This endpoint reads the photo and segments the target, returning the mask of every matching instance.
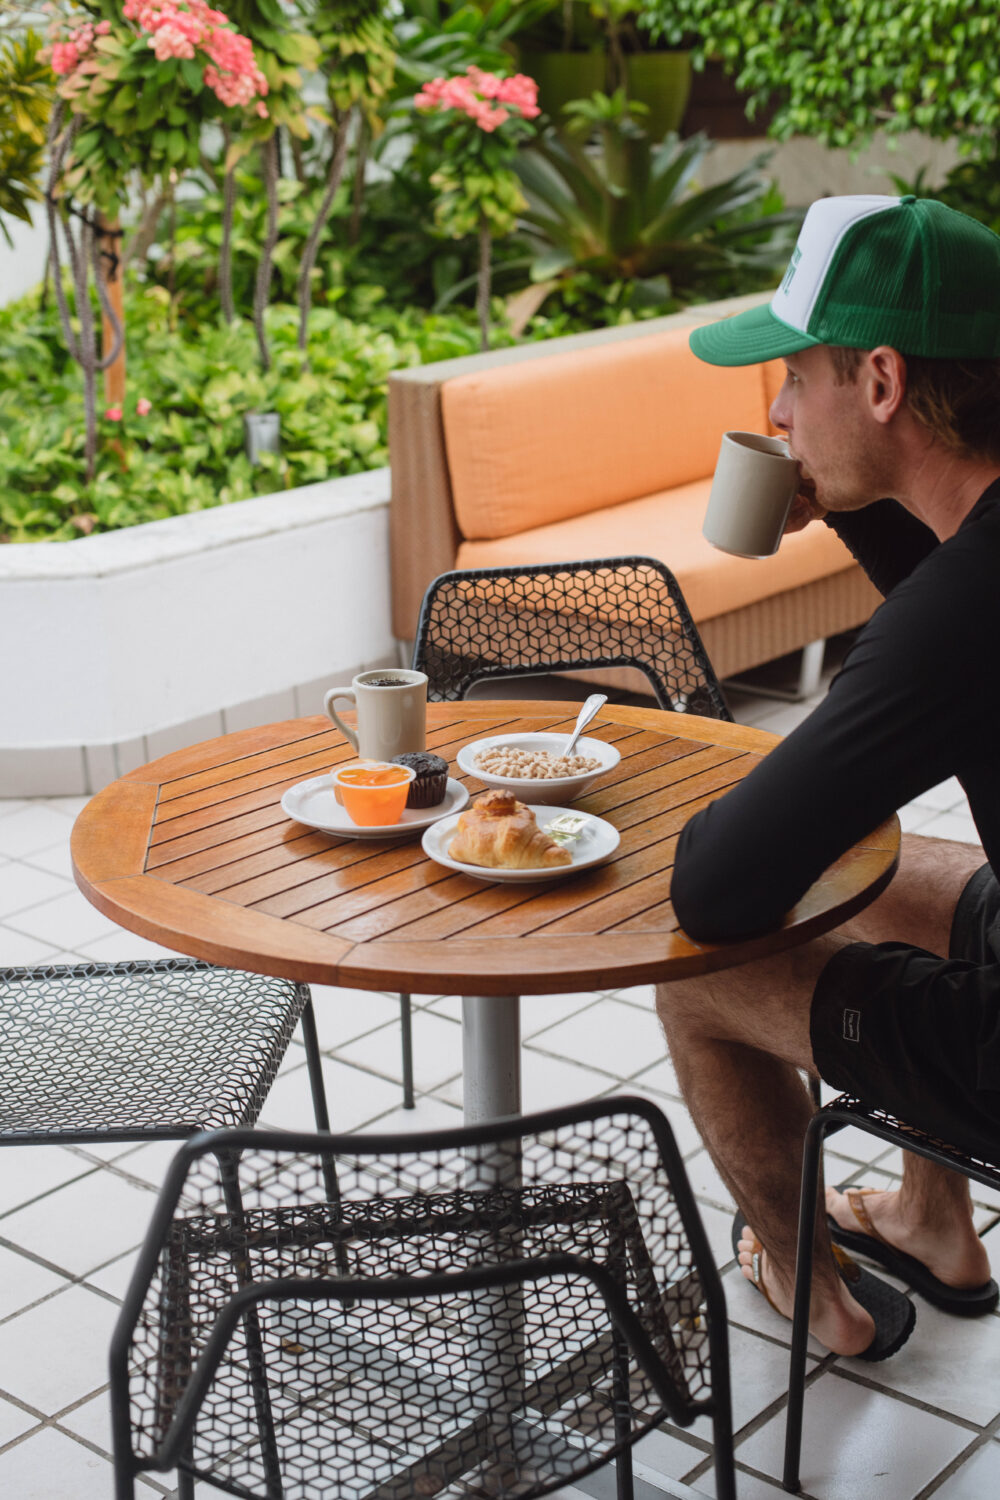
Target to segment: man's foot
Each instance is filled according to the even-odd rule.
[[[849,1187],[826,1189],[826,1205],[830,1230],[837,1242],[884,1265],[936,1305],[960,1315],[976,1316],[993,1310],[1000,1298],[996,1284],[991,1280],[989,1256],[973,1225],[971,1211],[946,1212],[936,1225],[908,1215],[903,1193]]]
[[[904,1295],[843,1257],[843,1264],[827,1276],[815,1267],[810,1312],[810,1332],[834,1353],[876,1362],[895,1353],[908,1338],[915,1320],[914,1306]],[[768,1255],[753,1231],[738,1214],[734,1223],[733,1240],[742,1274],[757,1287],[775,1310],[790,1319],[793,1307],[793,1285]]]

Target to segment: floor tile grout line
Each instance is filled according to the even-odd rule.
[[[13,1215],[26,1208],[35,1206],[63,1189],[92,1175],[105,1163],[97,1163],[92,1157],[86,1160],[86,1170],[82,1166],[78,1174],[56,1184],[31,1198],[26,1199],[7,1209],[0,1210],[0,1227]],[[0,1235],[0,1247],[6,1243],[2,1235]],[[0,1147],[0,1165],[2,1165],[2,1147]],[[31,1149],[31,1145],[25,1144],[24,1149]],[[15,1145],[12,1149],[18,1149]]]
[[[18,1255],[47,1271],[60,1277],[65,1284],[51,1289],[43,1295],[0,1318],[0,1329],[25,1313],[56,1299],[75,1287],[80,1287],[119,1308],[124,1299],[106,1291],[88,1279],[115,1264],[125,1256],[134,1253],[141,1248],[143,1241],[139,1240],[106,1260],[79,1273],[73,1272],[40,1256],[23,1246],[0,1237],[0,1247]]]
[[[853,1384],[895,1400],[927,1415],[935,1416],[977,1436],[983,1435],[987,1428],[967,1418],[925,1401],[895,1388],[880,1385],[871,1377],[836,1363],[842,1356],[835,1356],[829,1372]],[[991,1419],[991,1425],[997,1421],[996,1417]]]
[[[989,1444],[992,1440],[993,1433],[1000,1424],[1000,1415],[990,1425],[993,1431],[985,1431],[957,1455],[915,1496],[913,1500],[929,1500],[929,1497],[938,1492],[944,1483],[973,1459],[975,1455]]]

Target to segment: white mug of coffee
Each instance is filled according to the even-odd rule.
[[[407,669],[384,668],[365,671],[356,675],[349,687],[333,687],[324,696],[324,709],[360,757],[377,761],[388,761],[403,753],[425,750],[426,746],[426,720],[427,676],[422,672]],[[340,718],[332,704],[341,698],[354,703],[357,711],[357,730],[352,729]]]
[[[801,482],[799,466],[781,439],[749,432],[731,431],[723,435],[703,527],[703,535],[713,546],[733,555],[757,559],[771,556],[778,550],[791,506]]]

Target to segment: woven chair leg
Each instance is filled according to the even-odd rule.
[[[806,1358],[815,1230],[816,1206],[823,1142],[827,1121],[824,1115],[816,1114],[805,1131],[799,1217],[792,1333],[789,1372],[789,1388],[783,1480],[783,1488],[791,1493],[798,1493],[800,1486],[800,1464]]]
[[[415,1106],[414,1090],[411,1009],[411,998],[409,994],[400,993],[400,1004],[403,1087],[403,1107],[412,1110]]]
[[[243,1315],[242,1319],[246,1343],[247,1366],[253,1395],[264,1470],[267,1500],[282,1500],[283,1490],[277,1444],[257,1305],[251,1305]],[[220,1175],[229,1212],[235,1226],[244,1224],[244,1211],[239,1184],[238,1161],[231,1155],[219,1154]],[[234,1250],[234,1265],[240,1286],[251,1284],[247,1266]]]
[[[612,1331],[613,1363],[613,1401],[616,1444],[621,1448],[615,1461],[616,1475],[617,1500],[633,1500],[634,1494],[631,1438],[631,1407],[629,1393],[630,1353],[627,1342],[615,1327]]]
[[[136,1500],[135,1489],[135,1477],[131,1469],[126,1469],[125,1463],[116,1454],[114,1472],[114,1500]],[[179,1490],[179,1500],[185,1500]]]
[[[178,1470],[178,1477],[177,1500],[195,1500],[194,1478],[190,1474],[182,1470]]]
[[[311,1090],[313,1107],[317,1130],[324,1133],[330,1131],[330,1124],[314,1011],[310,993],[301,1015],[301,1023]]]

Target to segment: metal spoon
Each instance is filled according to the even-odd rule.
[[[573,752],[583,730],[592,720],[607,701],[607,695],[601,694],[593,694],[587,698],[580,711],[572,734],[563,752],[563,757],[569,757]]]

